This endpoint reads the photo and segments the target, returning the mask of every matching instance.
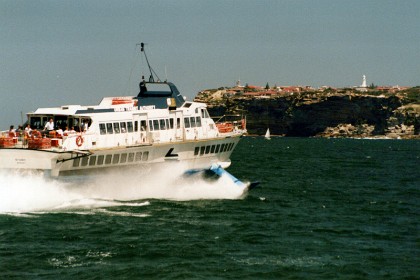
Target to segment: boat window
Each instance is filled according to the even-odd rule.
[[[124,122],[120,122],[120,125],[121,133],[126,133],[127,132],[126,123]]]
[[[133,132],[133,123],[131,122],[127,122],[127,128],[128,132]]]
[[[205,108],[204,110],[204,118],[210,118],[210,116],[207,110]]]
[[[202,125],[201,124],[201,120],[200,116],[197,116],[196,119],[196,125],[197,127],[201,127]]]
[[[88,156],[87,158],[86,156],[82,158],[81,166],[87,166],[88,164]]]
[[[147,124],[146,120],[141,120],[140,125],[141,123],[141,131],[146,131],[147,129]]]
[[[153,121],[151,120],[149,120],[149,125],[150,131],[151,131],[155,130],[153,128]]]
[[[30,125],[32,129],[40,129],[44,127],[41,127],[41,118],[39,117],[31,117],[30,120]]]
[[[77,132],[80,132],[80,127],[79,129],[80,123],[79,118],[73,118],[73,122],[72,125]]]
[[[218,153],[220,149],[220,144],[217,144],[216,147],[215,153]]]
[[[89,159],[89,166],[94,166],[96,162],[96,156],[91,156]]]
[[[191,128],[192,127],[196,127],[195,117],[190,117]]]
[[[190,128],[190,119],[187,117],[185,117],[184,120],[184,127],[186,128]]]
[[[209,154],[210,150],[210,146],[206,146],[205,153],[205,154]]]
[[[134,124],[134,131],[137,132],[138,130],[138,121],[135,121]]]
[[[201,146],[203,147],[200,147],[200,155],[203,155],[205,151],[205,146]]]
[[[153,120],[154,131],[155,130],[159,130],[159,121],[157,120]]]
[[[126,163],[127,159],[127,153],[125,153],[121,154],[120,164],[121,163]]]
[[[108,123],[106,124],[107,128],[107,134],[113,134],[113,130],[112,123]]]
[[[129,153],[128,156],[128,162],[133,162],[134,160],[134,153]]]
[[[159,121],[160,125],[160,129],[162,130],[166,130],[166,126],[165,121],[166,120],[162,119],[160,120]]]
[[[106,127],[104,123],[100,123],[99,126],[100,130],[100,134],[106,134]]]
[[[231,143],[230,151],[231,150],[233,150],[234,144],[235,143]]]
[[[167,119],[165,119],[166,124],[166,128],[169,129],[170,129],[169,120]]]
[[[114,154],[112,163],[114,164],[118,164],[119,163],[119,159],[120,155],[118,154]]]
[[[78,157],[74,159],[73,162],[73,167],[78,167],[80,162],[80,158]]]
[[[196,115],[197,113],[198,115],[199,110],[197,107],[195,110]]]
[[[177,129],[179,129],[181,124],[180,118],[178,118],[177,117],[176,122]]]
[[[142,152],[136,152],[135,161],[141,161],[142,156]]]
[[[110,164],[112,160],[112,155],[106,155],[105,162],[105,164]]]
[[[118,122],[114,123],[113,122],[114,127],[114,131],[116,134],[120,133],[120,127]]]
[[[48,123],[49,118],[48,118],[44,116],[43,118],[42,116],[42,120],[41,127],[39,128],[44,128],[45,125],[47,121]]]
[[[184,108],[188,108],[193,104],[189,102],[185,102],[183,106]]]
[[[143,161],[147,161],[148,160],[149,152],[147,151],[143,153],[143,158],[142,159]]]
[[[215,145],[212,145],[211,147],[211,151],[209,152],[214,153],[215,151]]]
[[[195,147],[194,151],[194,155],[197,156],[199,153],[200,148],[199,147]]]
[[[103,165],[104,161],[104,155],[99,155],[97,161],[97,165]]]
[[[169,120],[170,124],[170,128],[173,129],[174,127],[174,119],[172,118],[170,119]]]

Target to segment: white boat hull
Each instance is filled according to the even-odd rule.
[[[82,172],[94,172],[102,170],[107,170],[111,168],[129,167],[138,168],[150,168],[169,163],[180,163],[184,169],[201,168],[208,168],[214,163],[223,165],[226,169],[230,164],[230,155],[239,141],[240,136],[224,138],[192,141],[130,146],[123,146],[105,149],[94,149],[82,151],[65,151],[43,150],[35,150],[16,148],[0,149],[0,169],[42,170],[50,172],[52,176],[65,175]]]

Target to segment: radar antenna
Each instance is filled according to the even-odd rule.
[[[135,44],[141,46],[141,52],[143,52],[146,59],[146,60],[149,70],[150,73],[149,82],[155,82],[154,75],[157,77],[157,82],[160,82],[160,79],[156,73],[151,67],[147,57],[146,52],[144,46],[146,45],[143,43],[139,43],[141,44]],[[144,81],[144,76],[143,79]]]

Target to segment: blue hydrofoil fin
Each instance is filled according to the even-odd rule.
[[[185,177],[200,176],[205,180],[210,181],[216,181],[223,178],[232,182],[237,186],[242,189],[244,193],[252,189],[257,186],[260,182],[245,183],[235,177],[224,169],[218,164],[212,164],[209,169],[193,169],[187,170],[184,174]]]

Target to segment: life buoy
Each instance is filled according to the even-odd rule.
[[[83,142],[83,138],[80,136],[79,135],[76,139],[76,144],[78,147],[82,146]]]
[[[37,130],[33,130],[32,132],[31,130],[31,137],[32,139],[37,138],[42,138],[42,136],[41,132]]]

